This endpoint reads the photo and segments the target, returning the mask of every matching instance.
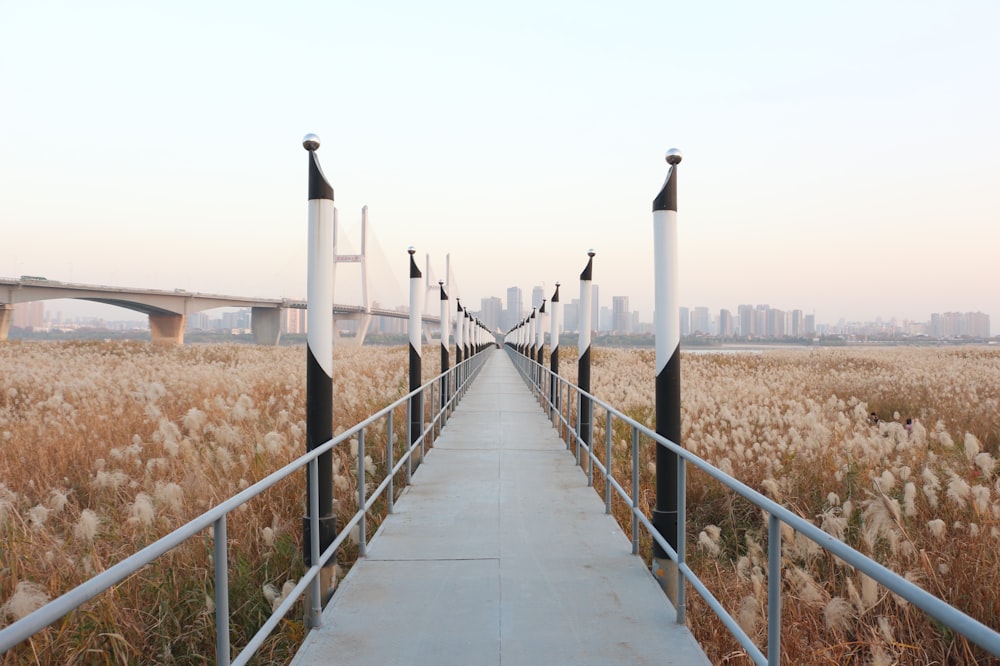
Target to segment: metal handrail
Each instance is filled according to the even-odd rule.
[[[588,485],[592,485],[594,465],[606,478],[605,498],[606,512],[610,514],[612,489],[632,508],[632,554],[638,554],[638,526],[641,525],[678,566],[676,623],[685,623],[685,579],[698,592],[756,664],[772,666],[780,664],[781,570],[781,523],[788,526],[922,610],[945,626],[996,656],[1000,656],[1000,633],[966,614],[851,547],[675,443],[664,438],[627,415],[536,362],[506,347],[519,372],[559,430],[561,438],[565,428],[567,449],[575,442],[577,464],[581,462],[581,449],[586,455]],[[691,464],[766,512],[768,516],[768,651],[766,656],[685,562],[686,523],[686,464]],[[672,549],[638,505],[638,447],[640,433],[679,456],[677,476],[678,507],[677,550]],[[632,496],[613,477],[613,472],[594,455],[593,442],[589,445],[579,436],[580,414],[572,415],[580,397],[589,398],[591,411],[595,404],[606,413],[605,432],[606,460],[610,461],[611,437],[613,418],[626,423],[632,430]]]
[[[441,428],[485,363],[487,354],[478,353],[458,364],[327,442],[300,457],[149,545],[19,620],[0,630],[0,654],[16,646],[208,527],[213,527],[215,572],[216,662],[221,665],[245,665],[305,591],[310,588],[311,627],[321,626],[318,576],[322,563],[327,561],[349,536],[353,527],[359,525],[359,548],[363,557],[366,513],[383,493],[387,493],[388,512],[392,512],[393,476],[407,466],[407,481],[411,473],[410,460],[415,450],[420,449],[422,455],[429,436],[433,440],[433,428]],[[312,563],[290,593],[233,659],[230,654],[228,604],[228,546],[226,536],[226,515],[305,466],[312,479],[307,488],[318,490],[318,457],[355,436],[359,439],[358,460],[359,507],[324,552],[319,552],[319,528],[314,524],[310,532]],[[405,403],[409,420],[410,398],[429,392],[432,413],[430,423],[422,423],[420,436],[407,447],[406,453],[394,462],[392,450],[393,445],[392,412]],[[386,476],[369,497],[365,495],[364,430],[383,419],[387,422],[387,447],[388,455]],[[313,492],[309,498],[311,520],[318,521],[317,493]],[[434,402],[434,391],[440,397],[444,386],[447,399]]]

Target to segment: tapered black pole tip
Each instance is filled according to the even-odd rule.
[[[317,150],[320,146],[320,138],[315,134],[311,133],[306,135],[303,139],[303,146],[307,151],[312,152]]]

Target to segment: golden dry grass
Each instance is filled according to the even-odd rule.
[[[7,343],[0,349],[0,627],[126,557],[305,452],[305,349],[227,345],[169,347],[137,343]],[[1,658],[4,663],[203,663],[214,651],[212,536],[206,531]],[[301,576],[300,534],[304,507],[304,475],[296,475],[243,506],[229,521],[232,642],[239,647],[263,623],[283,585]],[[407,392],[406,351],[401,348],[336,349],[334,423],[350,427]],[[341,525],[356,509],[356,443],[335,452],[335,479]],[[284,663],[302,635],[301,611],[287,617],[282,631],[270,638],[258,663]],[[384,473],[386,435],[373,430],[368,439],[366,468]],[[396,441],[402,443],[405,431],[405,410],[396,414]],[[350,564],[357,550],[349,547],[338,553],[341,563]],[[377,506],[368,529],[372,533],[385,510]],[[435,363],[424,361],[424,377],[436,375]]]
[[[9,343],[0,346],[0,624],[21,616],[44,598],[56,597],[304,452],[304,349],[214,345],[170,347],[125,343]],[[1000,428],[1000,352],[983,349],[849,349],[683,357],[683,445],[983,622],[996,628],[1000,563],[1000,492],[995,466]],[[213,652],[211,534],[204,533],[3,657],[3,663],[201,663]],[[988,657],[794,534],[786,534],[783,551],[783,663],[988,664]],[[758,641],[765,641],[766,523],[756,509],[694,472],[689,475],[689,550],[693,565],[714,592]],[[300,534],[305,490],[298,475],[251,502],[229,521],[233,643],[240,646],[263,621],[284,584],[301,576]],[[350,426],[406,393],[406,349],[338,347],[335,357],[335,421]],[[593,393],[651,426],[653,410],[653,351],[594,348]],[[689,623],[715,663],[750,663],[705,605],[690,595]],[[337,452],[335,479],[341,522],[355,510],[356,459],[345,446]],[[285,663],[302,635],[301,612],[296,610],[267,644],[257,663]],[[385,434],[374,430],[367,435],[366,465],[380,476],[385,471]],[[615,429],[612,465],[620,479],[630,477],[629,434]],[[645,441],[640,475],[642,507],[653,509],[652,445]],[[576,377],[575,349],[560,348],[563,376]],[[424,378],[437,374],[437,346],[424,350]],[[357,551],[348,546],[338,556],[348,566]],[[402,411],[396,417],[397,441],[406,427]],[[627,508],[616,502],[614,512],[627,525]],[[594,441],[605,441],[600,415]],[[871,410],[883,417],[879,426],[868,421]],[[909,433],[902,424],[909,416],[917,421]]]
[[[987,625],[1000,630],[1000,486],[995,469],[1000,432],[1000,350],[973,347],[957,349],[854,349],[771,352],[760,354],[684,354],[682,362],[682,445]],[[782,662],[836,664],[977,664],[997,661],[936,624],[922,613],[786,528],[783,537],[783,601]],[[766,520],[759,510],[700,473],[690,473],[687,502],[689,556],[698,574],[763,648],[766,639]],[[652,427],[654,352],[596,349],[592,373],[593,393]],[[714,663],[751,664],[707,606],[691,593],[688,621]],[[641,503],[648,513],[656,502],[651,448],[647,443],[641,468]],[[630,480],[629,434],[616,428],[612,462],[616,475]],[[595,450],[603,460],[603,420],[595,429]],[[627,506],[615,505],[616,516],[627,526]],[[873,410],[882,420],[873,426],[868,416]]]

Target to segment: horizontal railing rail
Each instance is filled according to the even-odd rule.
[[[606,478],[605,497],[606,512],[611,513],[612,491],[632,507],[632,553],[638,554],[640,524],[678,566],[676,623],[686,623],[685,581],[689,582],[757,665],[780,665],[781,607],[781,523],[785,524],[923,611],[946,627],[996,656],[1000,656],[1000,633],[980,622],[870,558],[675,443],[664,438],[622,412],[508,346],[508,354],[569,447],[573,445],[578,465],[584,463],[589,485],[593,485],[593,471],[595,466]],[[768,631],[767,656],[686,563],[686,467],[688,463],[768,513]],[[640,434],[679,456],[676,484],[678,491],[677,549],[672,549],[638,505],[639,448]],[[613,422],[617,420],[631,428],[632,486],[630,494],[614,476],[613,471],[594,454],[594,442],[589,445],[579,436],[581,419],[578,407],[581,397],[589,399],[589,423],[594,424],[593,411],[599,409],[605,412],[605,460],[611,462]]]
[[[209,527],[213,528],[215,580],[216,663],[222,665],[245,665],[309,587],[310,626],[316,628],[322,625],[319,580],[321,564],[328,561],[349,536],[355,526],[359,527],[358,542],[360,556],[365,554],[366,515],[378,498],[386,494],[388,513],[393,509],[393,477],[406,467],[406,482],[410,481],[415,451],[421,460],[428,444],[432,443],[482,367],[488,355],[479,353],[438,375],[419,388],[401,397],[375,414],[293,461],[149,545],[19,620],[0,630],[0,654],[13,648]],[[292,590],[235,657],[231,656],[229,632],[227,515],[305,466],[310,477],[309,489],[319,489],[317,457],[354,438],[358,440],[358,508],[324,552],[319,552],[320,531],[317,524],[310,526],[311,565]],[[371,494],[366,493],[364,430],[384,420],[387,426],[387,460],[385,476]],[[393,412],[406,404],[408,429],[411,397],[428,394],[430,399],[422,401],[430,408],[428,421],[420,414],[421,434],[411,442],[398,460],[394,460]],[[309,497],[309,515],[315,524],[319,516],[317,492]]]

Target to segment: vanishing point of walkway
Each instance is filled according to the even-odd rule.
[[[323,612],[323,626],[308,635],[292,666],[328,664],[501,665],[709,664],[687,627],[676,624],[674,609],[613,518],[604,513],[604,505],[552,427],[504,351],[495,350],[489,359],[399,500],[368,546],[368,556],[357,561]]]

